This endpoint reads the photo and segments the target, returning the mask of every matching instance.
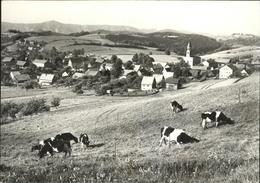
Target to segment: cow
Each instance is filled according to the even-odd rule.
[[[184,110],[182,106],[183,105],[181,105],[176,101],[175,100],[170,102],[171,106],[170,104],[172,110],[173,110],[174,113],[180,112]]]
[[[45,154],[49,153],[52,157],[54,154],[54,152],[64,152],[65,154],[64,158],[65,157],[66,157],[68,153],[70,157],[71,155],[71,151],[72,151],[71,147],[70,142],[62,139],[54,139],[52,142],[48,141],[47,141],[41,149],[38,154],[38,155],[41,159]]]
[[[38,154],[40,157],[46,154],[54,155],[53,154],[53,152],[60,152],[60,151],[56,146],[60,144],[56,142],[63,141],[69,144],[72,139],[75,143],[78,143],[78,138],[73,135],[70,133],[61,133],[63,134],[59,134],[54,137],[49,138],[44,140],[39,141],[39,144],[32,146],[31,150],[32,152],[36,150],[40,151],[38,153]],[[70,143],[69,146],[70,147],[71,147]],[[67,146],[66,144],[65,146]],[[44,146],[44,150],[43,148]],[[68,147],[67,148],[68,150]]]
[[[199,140],[188,135],[184,130],[180,129],[176,129],[172,127],[168,126],[165,126],[161,128],[161,133],[160,146],[162,146],[163,141],[166,145],[167,144],[166,141],[168,141],[168,145],[170,148],[170,142],[173,141],[177,143],[177,145],[189,143],[199,142]]]
[[[81,142],[81,144],[82,148],[84,145],[84,147],[88,147],[90,142],[87,134],[86,133],[82,133],[79,138],[79,142]]]
[[[205,129],[207,128],[207,123],[215,123],[215,126],[218,127],[219,123],[222,122],[229,124],[233,124],[234,122],[235,121],[230,118],[229,119],[226,115],[225,116],[223,112],[216,110],[217,111],[209,112],[205,112],[201,114],[202,121],[201,124],[204,130]]]
[[[73,142],[78,143],[78,138],[73,135],[70,133],[61,133],[63,134],[59,134],[55,136],[55,139],[61,139],[67,141],[75,141]]]

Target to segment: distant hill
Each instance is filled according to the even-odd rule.
[[[187,43],[190,42],[192,46],[192,50],[191,53],[192,55],[201,54],[213,51],[217,49],[222,45],[214,39],[209,37],[196,34],[187,34],[172,32],[153,32],[155,33],[144,34],[141,33],[133,35],[127,34],[109,34],[105,36],[105,38],[112,41],[116,43],[120,43],[134,45],[138,45],[158,48],[160,50],[164,50],[168,49],[180,55],[185,55]]]
[[[2,22],[1,25],[1,31],[6,33],[9,29],[13,29],[18,30],[23,32],[38,31],[50,31],[60,33],[67,34],[84,31],[89,31],[89,32],[98,30],[117,31],[118,31],[138,32],[143,31],[136,28],[128,26],[124,26],[106,25],[85,25],[69,24],[65,24],[55,21],[46,21],[48,22],[38,23],[25,24],[21,23],[16,23]]]
[[[225,36],[217,36],[216,38],[218,41],[227,45],[234,46],[260,46],[260,37],[251,34],[235,33],[231,34],[233,35]]]

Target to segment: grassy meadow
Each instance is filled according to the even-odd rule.
[[[229,86],[207,87],[201,90],[187,89],[171,92],[164,92],[156,95],[144,97],[77,96],[63,99],[59,108],[51,112],[25,117],[15,122],[7,124],[1,126],[1,147],[0,182],[25,182],[29,183],[44,182],[54,183],[59,182],[158,182],[185,183],[189,182],[214,183],[218,182],[233,183],[237,182],[246,183],[259,182],[259,71],[251,76]],[[72,157],[64,158],[62,153],[56,154],[52,157],[46,157],[39,159],[36,152],[30,152],[31,146],[41,140],[63,132],[70,132],[78,136],[84,131],[90,136],[90,147],[84,150],[77,144],[72,144]],[[200,140],[199,143],[180,145],[171,144],[171,149],[165,146],[159,147],[160,128],[165,125],[185,129],[190,135]],[[235,125],[221,125],[217,128],[213,127],[204,131],[200,125],[200,113],[217,109],[222,111],[228,116],[235,120]],[[169,102],[174,99],[178,101],[188,110],[173,115],[170,109]],[[238,90],[242,90],[240,104],[238,98]]]
[[[107,39],[105,39],[104,35],[92,34],[88,34],[90,35],[78,36],[80,37],[70,36],[40,36],[27,38],[28,40],[43,41],[47,42],[47,43],[44,48],[48,50],[53,49],[51,48],[55,47],[60,51],[70,51],[76,49],[82,49],[82,48],[87,52],[92,53],[98,55],[111,55],[115,54],[116,55],[129,54],[133,55],[133,54],[142,52],[143,53],[148,54],[151,52],[154,54],[166,54],[162,51],[158,51],[153,48],[150,48],[146,47],[146,49],[131,48],[115,47],[104,46],[103,44],[106,44],[112,45],[116,44],[114,42]],[[103,45],[94,45],[96,44],[101,44]],[[74,44],[76,43],[77,45]]]

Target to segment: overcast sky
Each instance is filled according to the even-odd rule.
[[[2,21],[18,23],[37,23],[51,20],[55,20],[63,23],[82,24],[93,24],[122,25],[132,26],[137,28],[152,29],[166,29],[183,30],[200,33],[223,34],[230,34],[235,32],[244,33],[250,33],[260,35],[260,1],[185,1],[101,1],[1,1],[2,5]]]

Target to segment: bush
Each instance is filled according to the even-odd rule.
[[[82,85],[82,83],[78,83],[80,84],[75,85],[74,89],[72,91],[75,93],[79,94],[83,94]]]
[[[58,97],[54,97],[51,102],[51,106],[54,107],[56,107],[57,108],[60,104],[61,99]]]
[[[35,113],[43,112],[48,111],[50,110],[50,106],[46,105],[46,103],[45,99],[33,99],[28,102],[29,103],[25,103],[17,104],[12,102],[8,102],[1,104],[1,119],[2,119],[1,123],[7,122],[9,118],[14,119],[15,119],[19,113],[24,116],[31,115]]]
[[[35,81],[26,81],[22,86],[22,88],[29,89],[40,88],[40,85]]]
[[[21,110],[22,114],[26,116],[28,115],[32,115],[32,114],[36,113],[36,114],[40,112],[50,111],[50,106],[48,105],[46,105],[46,100],[44,99],[33,99],[28,102],[29,103],[24,104],[24,105]]]
[[[17,104],[11,102],[8,102],[1,104],[1,116],[2,120],[4,117],[5,119],[9,117],[14,118],[16,118],[16,114],[19,112],[20,106]]]

